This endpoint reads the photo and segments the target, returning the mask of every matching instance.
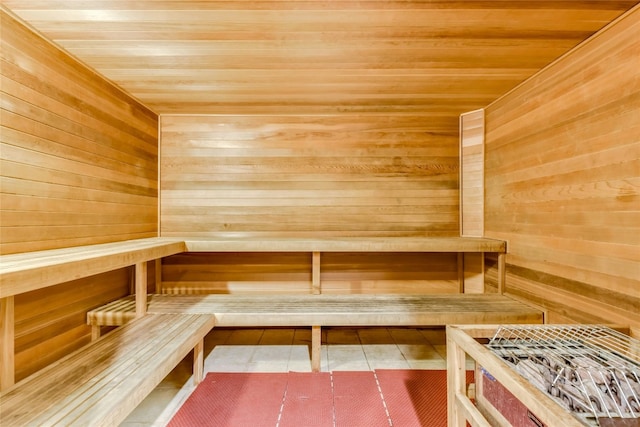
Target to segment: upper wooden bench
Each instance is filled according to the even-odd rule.
[[[186,237],[184,241],[189,252],[458,252],[485,252],[506,253],[506,241],[479,237],[350,237],[328,238],[204,238]]]
[[[7,255],[0,256],[0,299],[73,280],[164,257],[183,252],[307,252],[311,253],[332,252],[454,252],[458,253],[473,252],[491,252],[502,254],[506,253],[506,242],[493,239],[465,237],[440,237],[436,238],[420,237],[361,238],[357,237],[333,238],[289,238],[285,239],[223,238],[200,239],[196,238],[170,238],[158,237],[67,248]]]
[[[355,237],[321,238],[202,238],[187,237],[185,241],[188,252],[306,252],[312,254],[312,282],[311,293],[321,293],[320,274],[320,258],[322,253],[331,252],[387,252],[391,253],[412,252],[446,252],[458,254],[458,272],[459,292],[464,292],[464,271],[461,267],[464,253],[498,253],[498,289],[501,294],[504,288],[506,241],[479,237]]]
[[[101,244],[6,255],[0,256],[0,298],[7,297],[39,289],[69,281],[133,265],[183,252],[187,249],[184,240],[169,238],[148,238]]]

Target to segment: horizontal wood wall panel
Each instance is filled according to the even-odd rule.
[[[4,4],[45,35],[162,114],[281,114],[402,113],[432,117],[437,113],[448,122],[453,133],[460,113],[482,108],[636,4],[636,0],[533,0],[525,2],[491,1],[392,1],[333,0],[329,1],[276,1],[120,0],[112,2],[98,0],[50,2],[35,0],[4,0]]]
[[[1,9],[0,154],[0,254],[34,251],[154,236],[158,235],[158,166],[157,115],[87,67],[35,33]],[[90,328],[86,324],[86,311],[130,293],[131,268],[107,273],[15,296],[15,368],[17,381],[62,357],[90,340]],[[154,269],[150,269],[150,283],[153,290]]]
[[[458,287],[457,254],[445,253],[405,253],[399,254],[377,253],[323,253],[321,257],[321,275],[322,293],[333,294],[359,294],[380,293],[427,294],[450,293],[457,293]]]
[[[191,253],[175,255],[164,259],[162,269],[163,293],[221,293],[226,294],[259,293],[310,294],[312,287],[312,253]],[[320,258],[321,292],[330,294],[371,293],[398,293],[415,294],[456,293],[458,288],[457,255],[448,253],[405,253],[399,254],[377,253],[322,253]]]
[[[6,253],[50,249],[81,244],[91,244],[157,235],[158,160],[157,135],[157,115],[35,33],[2,10],[2,81],[0,150],[2,154],[0,169],[1,234],[0,251]],[[68,203],[73,207],[71,212],[64,206]]]
[[[15,343],[16,359],[16,380],[25,377],[68,353],[70,349],[88,343],[90,339],[90,328],[86,323],[86,311],[128,294],[130,273],[127,268],[100,275],[63,284],[53,287],[18,295],[15,299],[16,339]]]
[[[428,117],[363,115],[346,114],[319,116],[292,115],[226,116],[181,116],[163,115],[161,122],[161,232],[163,236],[217,236],[239,234],[253,236],[381,236],[404,235],[449,236],[458,234],[458,164],[456,136],[444,130],[432,131]]]
[[[486,236],[508,240],[506,293],[541,307],[549,312],[547,321],[610,322],[640,327],[640,141],[640,38],[640,6],[636,6],[619,20],[540,73],[486,108]],[[488,289],[492,289],[494,267],[488,261]]]

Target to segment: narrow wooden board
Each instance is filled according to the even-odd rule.
[[[493,252],[502,253],[506,252],[506,241],[476,237],[370,237],[310,238],[211,238],[197,238],[189,237],[185,239],[188,251],[195,252],[244,252],[248,251],[261,252]]]

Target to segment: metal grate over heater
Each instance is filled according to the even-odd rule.
[[[585,425],[594,426],[604,424],[604,419],[630,419],[640,418],[640,341],[603,326],[552,325],[518,326],[501,326],[486,346],[503,359],[516,371],[568,410]]]

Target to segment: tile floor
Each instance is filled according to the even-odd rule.
[[[446,369],[446,343],[444,328],[370,328],[362,329],[340,328],[324,328],[322,332],[322,350],[321,367],[322,371],[392,369]],[[309,347],[311,342],[311,328],[289,329],[278,328],[268,329],[237,329],[215,328],[205,338],[205,372],[240,372],[311,372]],[[188,355],[121,425],[125,427],[165,426],[194,388],[192,384],[192,356]]]

